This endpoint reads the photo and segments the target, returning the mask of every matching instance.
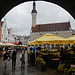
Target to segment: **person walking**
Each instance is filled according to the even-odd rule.
[[[7,61],[11,59],[10,58],[8,51],[5,51],[4,55],[3,56],[3,61],[5,61],[5,66],[3,67],[7,68]]]
[[[30,46],[29,44],[27,50],[28,58],[28,62],[30,62]]]
[[[75,43],[73,46],[73,53],[75,57]]]
[[[62,64],[64,59],[64,54],[63,47],[60,48],[60,52],[61,60],[60,58]]]
[[[16,52],[17,51],[13,50],[12,57],[12,69],[17,69],[15,68],[16,64]]]
[[[21,65],[21,69],[24,68],[25,68],[25,50],[23,48],[22,53],[20,56]]]

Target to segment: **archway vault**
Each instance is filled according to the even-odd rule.
[[[17,5],[27,1],[34,1],[32,0],[0,0],[0,20],[4,17],[7,12]],[[75,4],[74,0],[34,0],[37,1],[46,1],[54,3],[60,6],[70,13],[75,20]]]

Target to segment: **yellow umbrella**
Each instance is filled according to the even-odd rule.
[[[69,44],[69,43],[74,41],[70,41],[65,38],[57,36],[55,36],[52,34],[48,34],[44,35],[40,38],[36,39],[35,42],[40,44],[44,44],[48,43],[53,44]]]
[[[75,35],[71,36],[73,37],[66,38],[69,40],[75,40]]]
[[[38,45],[38,43],[34,41],[37,41],[35,40],[30,42],[29,41],[28,45]]]
[[[74,44],[75,42],[75,35],[74,35],[71,37],[67,38],[67,40],[72,41],[73,41]]]

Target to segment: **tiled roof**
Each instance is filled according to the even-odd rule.
[[[70,24],[70,22],[64,22],[62,23],[57,23],[45,24],[39,24],[34,27],[32,27],[32,32],[41,32],[54,31],[62,31],[69,30]]]
[[[16,42],[4,42],[6,43],[10,43],[20,45],[23,43],[20,41]]]

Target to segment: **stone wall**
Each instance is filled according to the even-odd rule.
[[[63,37],[67,38],[72,36],[73,35],[73,31],[71,30],[72,31],[67,30],[69,31],[59,31],[47,32],[38,32],[32,33],[31,31],[30,36],[30,41],[32,41],[36,39],[41,37],[43,35],[48,34],[46,33],[51,34],[55,34],[53,35]]]

